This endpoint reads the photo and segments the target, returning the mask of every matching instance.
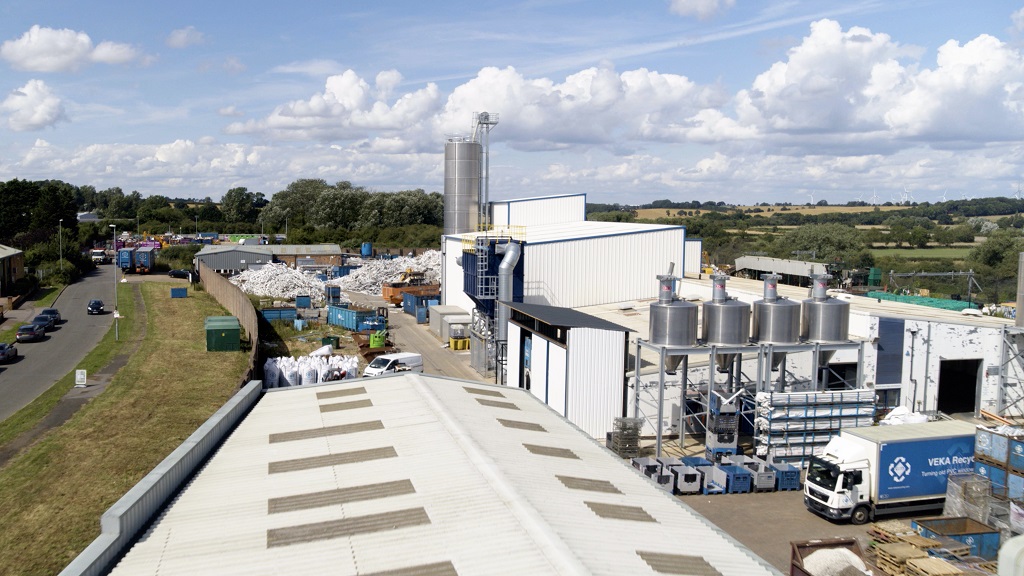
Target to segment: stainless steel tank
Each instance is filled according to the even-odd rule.
[[[737,300],[729,298],[725,289],[727,275],[717,274],[711,276],[713,284],[713,295],[712,300],[703,304],[702,328],[703,338],[708,345],[741,346],[749,343],[750,333],[750,306]],[[716,354],[716,363],[720,371],[727,371],[735,358],[736,354]]]
[[[690,347],[696,345],[697,333],[698,306],[692,303],[679,300],[675,297],[673,284],[678,278],[671,275],[671,268],[670,274],[657,276],[660,283],[659,300],[650,305],[650,336],[649,341],[653,344],[674,347]],[[665,372],[675,373],[682,359],[682,355],[665,355]]]
[[[759,343],[774,344],[795,344],[799,342],[800,334],[800,318],[801,304],[778,296],[777,285],[781,276],[774,274],[765,274],[761,276],[764,281],[764,298],[753,303],[752,330],[752,338]],[[786,357],[785,352],[776,352],[772,354],[771,367],[774,371]]]
[[[831,274],[811,275],[812,285],[812,297],[803,301],[803,313],[801,323],[801,338],[809,343],[834,343],[845,342],[849,340],[849,325],[850,303],[827,296],[827,282],[832,278]],[[823,367],[827,365],[835,351],[823,351],[819,356],[819,365]]]
[[[459,234],[476,231],[478,222],[479,198],[481,179],[481,169],[482,147],[481,143],[462,138],[449,138],[445,145],[445,177],[443,201],[444,205],[444,234]]]

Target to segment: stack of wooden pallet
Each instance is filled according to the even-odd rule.
[[[928,558],[928,554],[923,550],[905,542],[894,542],[876,544],[875,549],[877,554],[876,563],[877,567],[886,573],[892,576],[904,576],[907,574],[906,567],[908,560],[915,559],[923,559]]]

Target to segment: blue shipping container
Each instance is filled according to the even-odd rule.
[[[296,308],[302,308],[306,309],[311,308],[311,297],[307,295],[299,295],[301,296],[296,296],[295,300]]]

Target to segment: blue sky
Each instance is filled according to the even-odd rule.
[[[443,146],[448,135],[469,135],[474,111],[501,115],[491,134],[491,198],[501,199],[563,193],[586,193],[590,202],[636,204],[664,198],[682,201],[777,202],[926,200],[1015,195],[1024,169],[1024,4],[1006,2],[793,0],[776,2],[744,0],[425,2],[93,2],[8,0],[0,6],[0,180],[56,178],[75,184],[178,197],[219,197],[238,185],[270,196],[298,178],[344,180],[375,190],[443,190]]]

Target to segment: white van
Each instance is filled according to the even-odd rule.
[[[421,354],[415,353],[392,353],[375,357],[364,370],[363,377],[368,377],[381,375],[386,373],[407,371],[418,372],[423,372],[423,363]]]

